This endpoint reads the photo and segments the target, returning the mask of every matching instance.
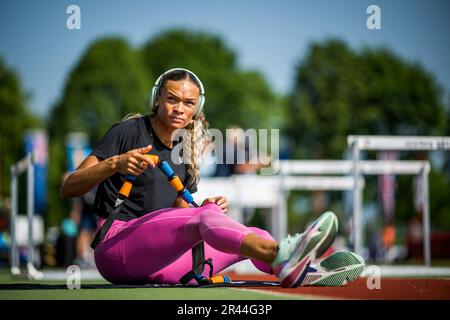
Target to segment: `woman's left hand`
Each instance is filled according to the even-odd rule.
[[[228,208],[228,203],[226,198],[222,196],[216,196],[218,197],[213,197],[207,198],[203,201],[202,206],[203,206],[209,203],[214,203],[218,205],[221,208],[222,212],[226,213]]]

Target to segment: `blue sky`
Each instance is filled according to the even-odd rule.
[[[179,27],[210,32],[220,35],[232,49],[238,53],[240,66],[246,69],[258,69],[263,73],[276,92],[287,93],[293,84],[294,69],[304,55],[310,43],[332,37],[339,37],[355,48],[363,46],[387,46],[406,59],[419,62],[432,73],[447,91],[450,87],[450,42],[448,34],[450,27],[450,1],[443,0],[417,1],[392,0],[388,1],[342,0],[288,1],[226,0],[218,1],[195,0],[133,1],[111,0],[67,1],[59,0],[25,1],[0,0],[0,54],[9,66],[17,71],[25,88],[31,95],[29,104],[33,112],[45,116],[60,96],[67,76],[89,44],[98,37],[109,35],[122,35],[134,46],[139,46],[156,34],[172,27]],[[66,7],[75,3],[81,7],[81,30],[67,30],[66,25]],[[370,30],[366,28],[367,8],[371,3],[381,7],[381,30]]]

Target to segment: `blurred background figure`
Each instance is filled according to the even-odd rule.
[[[257,141],[251,141],[249,136],[245,134],[244,129],[235,125],[227,127],[226,131],[225,140],[223,144],[221,153],[216,154],[216,170],[214,176],[217,177],[228,177],[234,175],[256,175],[261,166],[259,159],[257,147]],[[258,210],[263,214],[265,214],[264,209],[259,209],[247,207],[239,208],[230,206],[229,210],[229,214],[245,224],[248,224]],[[265,226],[260,223],[255,223],[260,227]]]
[[[238,126],[231,126],[226,129],[226,135],[225,142],[223,145],[222,156],[217,160],[216,169],[214,176],[219,177],[227,177],[236,174],[256,174],[258,169],[259,169],[256,145],[250,145],[250,141],[244,130]]]
[[[97,221],[97,217],[93,211],[93,206],[97,187],[94,188],[82,196],[77,198],[71,199],[71,206],[69,216],[63,222],[62,232],[69,248],[66,259],[71,260],[72,258],[73,263],[83,268],[89,268],[95,266],[93,254],[93,250],[90,245],[95,235]],[[76,169],[89,154],[92,151],[88,145],[88,135],[84,132],[70,132],[66,138],[66,151],[68,171],[66,175]],[[74,246],[70,243],[74,242]],[[72,249],[75,247],[74,252]]]
[[[418,261],[423,260],[423,229],[422,218],[421,214],[415,214],[408,223],[407,241],[408,257],[414,259],[412,260]]]
[[[73,263],[83,268],[91,268],[95,266],[93,250],[90,246],[91,243],[94,238],[97,225],[97,218],[93,211],[93,206],[97,189],[97,186],[81,197],[73,199],[73,206],[70,215],[71,219],[77,223],[76,252],[76,257]]]
[[[394,261],[395,257],[395,253],[394,248],[396,237],[396,229],[394,225],[390,224],[387,224],[383,229],[381,233],[382,233],[382,238],[381,236],[383,247],[383,258],[384,262],[390,262]]]
[[[9,253],[10,239],[8,231],[9,220],[8,218],[10,207],[9,199],[3,199],[5,200],[0,199],[0,268],[8,266],[9,257]]]
[[[90,245],[95,235],[97,220],[96,215],[92,212],[97,186],[84,195],[79,197],[68,200],[71,204],[71,209],[66,217],[62,219],[56,241],[56,257],[57,265],[66,267],[72,264],[76,264],[81,268],[93,268],[95,265],[93,251]],[[68,171],[63,177],[63,181],[69,174]]]
[[[67,212],[62,216],[61,221],[52,241],[49,246],[53,246],[55,247],[46,249],[45,255],[47,255],[44,260],[48,260],[50,262],[49,266],[57,266],[66,267],[73,264],[76,258],[76,240],[78,232],[77,227],[79,220],[79,216],[71,211]],[[70,172],[67,172],[62,175],[61,182],[62,182],[66,179]],[[76,199],[71,199],[69,202],[74,206]],[[51,256],[52,251],[53,252],[55,261],[52,261]]]

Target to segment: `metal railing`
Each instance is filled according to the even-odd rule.
[[[34,267],[34,261],[33,223],[34,217],[34,165],[37,155],[34,153],[28,153],[25,157],[15,164],[11,165],[11,210],[10,229],[11,236],[10,269],[12,276],[17,276],[21,275],[19,250],[17,242],[16,227],[16,221],[18,214],[18,200],[19,196],[18,185],[18,178],[22,173],[26,172],[27,176],[26,182],[27,190],[27,219],[28,223],[27,260],[27,277],[31,279],[41,279],[44,275]]]

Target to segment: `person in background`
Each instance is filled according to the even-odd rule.
[[[82,196],[74,199],[71,215],[72,219],[77,222],[78,228],[78,232],[76,240],[76,258],[74,263],[82,268],[89,268],[95,266],[93,249],[89,246],[94,238],[97,225],[97,218],[93,210],[93,208],[97,187],[95,187]]]
[[[216,170],[214,176],[219,177],[227,177],[236,174],[257,174],[257,169],[261,167],[257,162],[257,156],[256,151],[250,145],[248,137],[244,135],[244,130],[237,126],[231,126],[227,129],[226,140],[223,146],[222,155],[217,161]],[[227,163],[227,153],[231,151],[233,152],[232,163]],[[238,150],[244,151],[239,154]]]

